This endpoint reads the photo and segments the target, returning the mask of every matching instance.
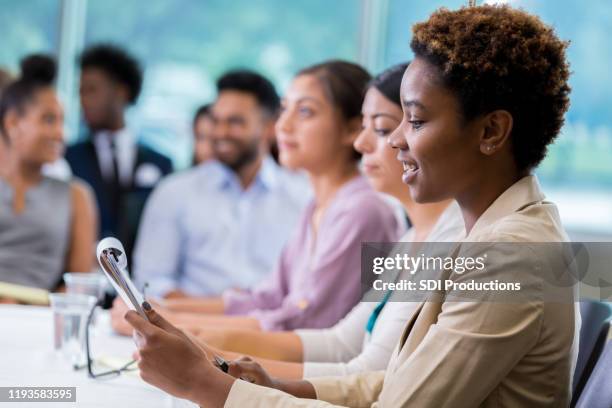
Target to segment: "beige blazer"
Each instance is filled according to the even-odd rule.
[[[395,408],[404,407],[509,407],[565,407],[569,405],[575,341],[576,309],[572,301],[551,303],[538,295],[526,301],[512,303],[502,302],[444,301],[432,298],[417,307],[410,318],[386,371],[362,373],[346,377],[329,377],[310,380],[316,391],[318,400],[299,399],[279,391],[258,386],[242,381],[235,381],[226,402],[226,407],[329,407],[334,406]],[[505,191],[481,216],[464,242],[561,242],[567,240],[554,204],[545,201],[535,176],[527,176]],[[502,261],[487,268],[485,273],[469,273],[448,276],[454,281],[469,280],[483,281],[510,276],[537,293],[543,287],[539,274],[534,273],[533,264],[550,269],[552,264],[538,254],[522,251],[518,253],[503,253]]]

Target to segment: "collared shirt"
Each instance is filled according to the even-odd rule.
[[[304,212],[294,234],[283,250],[277,266],[273,274],[249,291],[227,291],[224,295],[225,313],[230,314],[246,314],[258,319],[263,330],[292,330],[298,328],[326,328],[336,323],[350,311],[361,298],[361,242],[387,242],[396,240],[398,228],[393,208],[375,192],[364,177],[360,175],[346,183],[337,191],[323,215],[315,234],[312,225],[312,219],[316,206],[313,200]]]
[[[64,157],[61,157],[55,161],[51,163],[45,163],[42,167],[41,171],[43,175],[52,178],[63,181],[70,181],[72,177],[72,172],[70,166]]]
[[[533,300],[514,303],[460,302],[423,302],[408,319],[408,324],[386,370],[361,373],[345,377],[329,377],[310,380],[315,389],[318,400],[298,399],[277,390],[264,388],[241,380],[235,381],[225,402],[225,407],[261,406],[272,407],[300,407],[367,406],[385,408],[478,406],[487,407],[537,407],[568,406],[570,399],[571,373],[574,365],[575,333],[579,325],[574,304]],[[546,201],[534,176],[526,176],[507,190],[481,215],[464,242],[493,242],[504,241],[532,243],[543,242],[563,242],[567,240],[555,205]],[[527,281],[540,278],[532,273],[534,264],[548,269],[550,264],[543,264],[537,254],[508,253],[503,263],[481,273],[468,273],[454,278],[456,282],[465,282],[469,279],[485,279],[502,274],[518,275]]]
[[[212,161],[168,177],[162,181],[149,198],[143,216],[134,255],[134,275],[138,285],[149,284],[149,294],[160,296],[172,290],[179,289],[191,295],[217,295],[231,287],[250,287],[273,270],[282,248],[295,226],[302,209],[311,196],[306,182],[278,166],[271,158],[266,158],[251,185],[245,191],[234,172],[219,162]]]
[[[93,142],[95,147],[102,175],[105,180],[112,180],[114,175],[113,158],[114,153],[112,148],[111,141],[115,143],[116,159],[119,172],[119,179],[124,186],[130,185],[137,151],[136,141],[131,131],[127,128],[123,128],[117,131],[108,131],[108,130],[96,132],[93,138]]]

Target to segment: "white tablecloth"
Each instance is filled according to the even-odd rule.
[[[14,387],[32,386],[45,387],[53,386],[76,387],[76,403],[49,403],[53,406],[133,408],[143,407],[188,407],[194,405],[182,400],[177,400],[162,391],[147,384],[136,375],[123,373],[118,377],[110,379],[90,379],[87,374],[87,370],[74,371],[58,352],[53,350],[53,331],[52,314],[50,308],[27,306],[0,305],[0,387]],[[96,356],[109,356],[129,359],[135,348],[132,339],[115,335],[111,332],[108,321],[108,314],[101,314],[95,336],[92,340],[92,353]],[[10,405],[27,406],[27,403],[17,403]],[[49,404],[31,403],[36,406]]]

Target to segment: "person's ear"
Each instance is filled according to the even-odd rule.
[[[130,90],[126,85],[122,84],[117,84],[115,90],[116,94],[121,101],[124,106],[126,106],[130,104]]]
[[[496,110],[484,116],[482,120],[483,128],[480,139],[480,152],[486,155],[490,156],[494,154],[510,143],[510,137],[513,126],[513,117],[507,110]]]
[[[348,121],[342,142],[344,144],[352,146],[359,135],[361,131],[362,121],[362,117],[358,116]]]
[[[272,145],[276,136],[275,127],[276,122],[277,118],[275,115],[274,117],[266,118],[264,122],[264,129],[263,134],[266,141],[268,145]]]
[[[3,122],[3,126],[5,130],[6,138],[8,139],[9,143],[13,143],[14,140],[17,135],[19,126],[19,115],[15,109],[11,109],[6,112]]]
[[[260,144],[266,148],[268,148],[274,144],[274,140],[276,137],[276,132],[274,126],[276,123],[276,117],[264,117],[262,124],[263,128],[261,134]]]

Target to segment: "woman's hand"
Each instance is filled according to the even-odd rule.
[[[138,351],[140,375],[143,380],[175,396],[210,406],[222,406],[234,381],[211,364],[205,351],[186,334],[169,323],[145,302],[143,306],[149,322],[133,311],[128,311],[125,315],[125,319],[136,332]]]
[[[236,360],[232,361],[228,363],[229,367],[228,374],[232,375],[232,376],[264,387],[280,389],[280,385],[278,381],[273,378],[263,369],[259,363],[246,356]]]

